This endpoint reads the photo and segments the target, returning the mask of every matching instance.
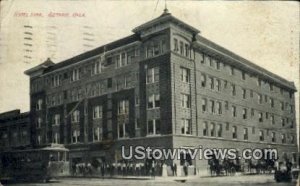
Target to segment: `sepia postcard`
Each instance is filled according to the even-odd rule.
[[[300,158],[299,153],[299,77],[300,72],[299,53],[299,1],[230,1],[152,0],[0,0],[0,185],[162,185],[299,185]]]

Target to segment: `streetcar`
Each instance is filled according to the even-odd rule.
[[[52,145],[36,149],[36,148],[21,150],[12,150],[8,151],[0,152],[0,181],[40,181],[47,182],[51,179],[63,176],[67,176],[70,174],[69,167],[68,154],[68,150],[61,145]]]

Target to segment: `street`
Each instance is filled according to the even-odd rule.
[[[127,186],[134,185],[141,185],[152,186],[150,185],[163,186],[169,185],[176,186],[182,186],[180,185],[191,186],[202,185],[209,186],[213,185],[217,186],[220,185],[224,186],[247,185],[253,185],[260,186],[264,185],[268,186],[272,185],[279,186],[294,186],[298,184],[294,181],[290,183],[276,183],[273,178],[273,175],[248,175],[246,176],[242,176],[220,177],[207,177],[203,178],[195,177],[188,178],[185,183],[180,182],[179,180],[175,181],[172,177],[165,178],[157,177],[154,179],[148,179],[144,180],[138,179],[112,179],[90,178],[65,178],[57,180],[52,180],[48,183],[28,183],[8,184],[11,186],[41,186],[39,185],[46,186],[55,186],[70,185],[75,186],[73,185],[98,186],[98,185],[105,186],[110,186],[123,185]],[[178,179],[182,179],[184,177],[178,177]]]

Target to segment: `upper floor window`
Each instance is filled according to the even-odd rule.
[[[232,128],[232,137],[233,139],[237,139],[237,128],[238,127],[234,126]]]
[[[203,74],[201,76],[201,86],[204,87],[206,86],[206,76],[207,75]]]
[[[264,141],[264,131],[260,130],[259,133],[259,139],[260,141]]]
[[[217,91],[220,91],[221,90],[220,86],[221,88],[221,84],[219,79],[216,80],[216,85]]]
[[[94,106],[93,109],[93,119],[103,118],[102,117],[102,106],[98,105],[99,106]]]
[[[155,68],[151,68],[147,69],[147,75],[146,82],[147,84],[152,83],[158,82],[159,80],[159,67],[153,67]]]
[[[211,123],[210,126],[210,135],[211,137],[215,136],[215,123]]]
[[[275,119],[273,113],[270,118],[271,120],[271,122],[274,126],[275,122]]]
[[[191,96],[187,94],[181,94],[181,106],[184,108],[191,108]]]
[[[217,137],[222,137],[222,124],[218,124],[217,131]]]
[[[222,114],[222,103],[218,101],[216,105],[217,108],[215,109],[217,109],[217,113],[220,114]]]
[[[161,124],[159,119],[154,119],[152,120],[148,120],[147,125],[147,134],[150,135],[156,135],[161,134],[160,128],[160,124]]]
[[[101,60],[96,60],[93,65],[92,70],[92,74],[98,74],[102,72],[102,64]]]
[[[52,77],[51,80],[51,85],[54,87],[60,86],[62,78],[61,79],[61,75],[56,75]]]
[[[53,135],[52,142],[55,144],[59,144],[60,142],[59,133],[58,132],[54,132]]]
[[[160,106],[160,95],[158,94],[153,94],[149,96],[148,99],[148,107],[147,105],[148,109],[156,108],[159,108]]]
[[[244,140],[248,140],[248,128],[244,128]]]
[[[273,132],[271,134],[271,140],[272,142],[276,142],[276,134],[277,133]]]
[[[188,44],[185,44],[185,55],[186,57],[190,57],[190,48]]]
[[[102,139],[102,132],[103,134],[102,128],[98,127],[94,127],[93,130],[93,141],[101,141]]]
[[[242,89],[242,95],[243,99],[246,99],[246,89]]]
[[[274,107],[274,99],[272,98],[270,98],[270,101],[271,107]]]
[[[203,124],[203,136],[207,136],[208,134],[208,124],[209,123],[205,122]]]
[[[243,119],[247,119],[247,109],[245,107],[243,110]]]
[[[242,72],[242,80],[245,80],[246,78],[246,73],[244,72]]]
[[[236,88],[234,84],[232,84],[231,87],[232,91],[231,89],[232,92],[232,96],[235,96],[236,94]]]
[[[272,83],[270,83],[270,91],[273,91],[274,88]]]
[[[54,117],[54,123],[52,124],[56,125],[60,125],[60,114],[55,114]]]
[[[286,136],[287,135],[283,134],[281,136],[282,143],[286,143]]]
[[[76,123],[79,122],[80,118],[80,114],[79,110],[75,110],[72,114],[71,121],[72,123]]]
[[[42,118],[40,117],[37,118],[36,128],[41,128],[42,124]]]
[[[180,41],[180,54],[183,55],[184,55],[184,45],[182,41]]]
[[[284,104],[285,103],[281,102],[280,103],[281,110],[284,110]]]
[[[214,78],[213,77],[209,77],[209,85],[212,90],[214,89]]]
[[[119,123],[118,126],[118,138],[125,138],[129,137],[128,131],[129,133],[128,128],[128,123],[124,123],[126,122],[122,123]]]
[[[205,112],[206,112],[207,104],[207,99],[203,98],[202,101],[202,111]]]
[[[36,106],[36,110],[42,110],[43,100],[42,99],[38,99]]]
[[[190,83],[190,69],[189,69],[182,67],[181,68],[181,81],[186,83]]]
[[[120,102],[119,100],[118,107],[118,115],[128,114],[129,112],[129,100],[121,100]]]
[[[78,143],[80,140],[80,130],[76,129],[77,130],[73,130],[72,137],[72,143]]]
[[[262,104],[262,95],[260,94],[258,94],[258,100],[259,104]]]
[[[191,129],[191,120],[189,119],[182,119],[181,122],[181,134],[192,134]]]
[[[175,37],[174,40],[174,50],[175,52],[179,51],[178,45],[178,41]]]
[[[78,67],[77,69],[73,69],[71,77],[71,81],[76,81],[80,79],[80,70]]]
[[[232,116],[235,117],[237,116],[236,111],[236,106],[232,106]]]
[[[261,111],[259,114],[259,122],[263,122],[263,115]]]
[[[233,75],[235,74],[235,70],[234,67],[231,66],[230,69],[230,74]]]
[[[259,77],[257,80],[257,85],[260,86],[261,86],[261,79]]]

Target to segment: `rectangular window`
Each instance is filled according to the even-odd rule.
[[[102,106],[98,105],[99,106],[94,106],[93,109],[93,119],[103,118],[102,117]]]
[[[266,104],[268,101],[268,97],[269,96],[265,95],[265,100]]]
[[[148,99],[148,109],[157,108],[161,107],[160,106],[160,95],[158,94],[153,94],[149,96]]]
[[[245,107],[243,110],[243,119],[247,119],[247,109]]]
[[[42,99],[38,99],[36,106],[36,109],[37,111],[42,110],[43,102],[43,100]]]
[[[71,121],[73,123],[78,123],[80,119],[80,114],[79,110],[75,110],[72,114]]]
[[[247,140],[248,140],[248,128],[244,128],[244,138],[242,139]]]
[[[286,143],[286,136],[287,135],[283,134],[281,136],[282,143]]]
[[[187,94],[181,94],[181,106],[184,108],[191,108],[191,96]]]
[[[181,122],[181,134],[188,134],[188,135],[192,134],[191,129],[191,120],[189,119],[182,119]]]
[[[209,77],[209,85],[212,90],[214,89],[214,78],[213,77]]]
[[[271,135],[271,140],[272,142],[276,142],[276,136],[275,132],[272,132]]]
[[[153,67],[155,68],[151,68],[147,69],[147,75],[146,82],[147,84],[152,83],[158,82],[159,80],[159,67]]]
[[[236,110],[236,106],[232,106],[232,116],[235,117],[237,116]]]
[[[180,54],[183,55],[184,55],[184,45],[182,41],[180,41]]]
[[[250,90],[250,97],[253,98],[253,90]]]
[[[185,44],[185,57],[188,57],[189,59],[190,55],[190,48],[188,44]]]
[[[93,130],[93,141],[101,141],[102,139],[102,128],[98,127],[94,127]]]
[[[78,67],[77,69],[73,69],[71,77],[71,81],[76,81],[80,79],[80,70]]]
[[[118,126],[118,138],[127,138],[129,137],[128,130],[128,124],[124,122],[125,123],[119,123]]]
[[[236,94],[236,88],[234,84],[232,84],[231,87],[232,96],[235,96]]]
[[[218,114],[222,114],[222,103],[221,102],[217,102],[217,106],[216,104],[217,108],[217,112]]]
[[[80,130],[76,129],[78,130],[73,130],[72,137],[72,143],[78,143],[80,140]]]
[[[230,70],[230,74],[233,75],[235,74],[235,70],[234,67],[231,66]]]
[[[215,136],[215,123],[211,123],[210,126],[210,135],[211,137]]]
[[[264,141],[264,131],[260,130],[259,133],[259,139],[260,141]]]
[[[178,45],[178,41],[175,37],[174,40],[174,50],[175,52],[179,51]]]
[[[272,109],[274,106],[274,99],[272,98],[270,98],[270,102]]]
[[[107,81],[107,88],[112,88],[112,78],[108,78]]]
[[[157,135],[161,134],[160,129],[160,121],[159,119],[156,119],[152,120],[148,120],[147,130],[147,134],[150,135]]]
[[[54,132],[52,139],[52,142],[55,144],[59,144],[60,143],[59,134],[58,132]]]
[[[270,83],[270,91],[273,91],[274,87],[273,89],[273,84]]]
[[[202,87],[206,87],[206,76],[207,75],[203,74],[201,76],[201,85]]]
[[[55,114],[54,117],[54,125],[60,125],[60,114]]]
[[[284,118],[281,118],[281,123],[283,128],[285,126],[285,122]]]
[[[94,75],[98,74],[102,72],[102,66],[101,59],[96,60],[93,64],[92,69],[92,74]]]
[[[207,106],[207,99],[202,99],[202,111],[205,112],[206,112],[207,108],[206,110]]]
[[[284,110],[284,104],[285,103],[281,102],[280,103],[281,110]]]
[[[245,80],[246,78],[246,73],[244,72],[242,72],[242,80]]]
[[[211,113],[215,113],[215,101],[214,100],[210,100],[211,112]]]
[[[222,124],[218,124],[217,133],[217,137],[222,137]]]
[[[274,126],[275,122],[274,115],[273,115],[269,118],[271,118],[271,122]]]
[[[121,100],[120,102],[119,100],[118,107],[118,115],[130,114],[129,113],[129,100]]]
[[[216,85],[217,91],[220,91],[220,80],[218,78],[216,81]]]
[[[40,117],[37,118],[36,128],[41,128],[42,124],[42,118]]]
[[[190,69],[189,69],[182,67],[181,68],[181,81],[186,83],[190,83]]]
[[[232,128],[232,137],[233,139],[237,139],[237,128],[238,127],[234,126]]]
[[[242,95],[243,99],[246,99],[246,89],[242,89]]]
[[[228,101],[225,101],[225,109],[228,110],[229,109],[229,105]]]
[[[208,134],[208,124],[209,123],[205,122],[203,124],[203,136],[207,136]]]
[[[220,62],[218,61],[216,61],[216,69],[219,70],[220,70]]]
[[[259,122],[263,122],[263,115],[261,111],[259,114]]]

